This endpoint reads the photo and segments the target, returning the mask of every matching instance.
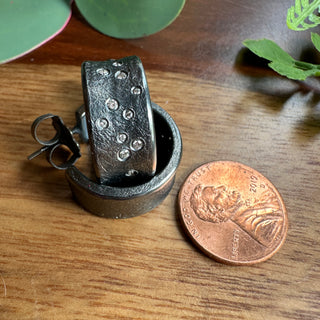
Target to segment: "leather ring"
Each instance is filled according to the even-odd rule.
[[[148,87],[143,67],[140,59],[136,55],[118,60],[110,60],[101,62],[87,61],[82,64],[82,80],[90,147],[96,176],[100,184],[115,185],[129,185],[133,180],[134,183],[146,181],[154,175],[156,170],[156,141],[152,110]]]

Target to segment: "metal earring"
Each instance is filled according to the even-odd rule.
[[[33,138],[44,146],[28,157],[30,160],[46,151],[49,163],[59,169],[66,169],[66,176],[73,194],[77,201],[87,210],[97,215],[112,218],[129,218],[148,212],[161,203],[171,190],[182,153],[182,142],[180,132],[174,121],[166,111],[150,100],[149,92],[143,67],[139,57],[134,56],[116,60],[110,60],[102,62],[87,61],[82,64],[82,79],[84,98],[84,107],[79,108],[76,113],[77,125],[72,129],[68,129],[60,117],[51,114],[47,114],[36,119],[31,127]],[[79,171],[74,165],[77,160],[81,155],[79,145],[74,138],[74,134],[79,134],[81,142],[88,142],[90,146],[93,165],[96,177],[95,181],[91,180]],[[56,134],[51,140],[45,141],[38,138],[37,129],[41,122],[51,118]],[[54,151],[61,146],[67,146],[72,154],[64,163],[58,165],[53,160]]]

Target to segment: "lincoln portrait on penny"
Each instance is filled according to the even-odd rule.
[[[265,192],[257,199],[243,199],[240,193],[236,190],[230,189],[224,185],[216,186],[209,186],[197,185],[194,189],[190,198],[190,205],[197,217],[204,221],[212,223],[221,223],[231,221],[237,225],[250,236],[262,245],[266,247],[270,246],[273,240],[281,233],[283,226],[283,218],[280,206],[276,196],[273,191],[267,188]]]

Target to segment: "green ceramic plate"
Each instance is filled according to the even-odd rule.
[[[58,34],[67,24],[71,16],[70,0],[0,0],[0,63],[4,63],[19,57],[35,49]]]
[[[93,0],[75,0],[80,11],[87,21],[97,30],[107,35],[118,38],[126,39],[143,37],[154,33],[164,28],[174,21],[174,20],[180,13],[185,3],[185,0]]]

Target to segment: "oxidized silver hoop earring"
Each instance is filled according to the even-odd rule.
[[[127,218],[136,216],[147,212],[160,204],[170,191],[174,182],[176,171],[180,162],[182,151],[182,144],[180,132],[174,121],[167,112],[150,100],[148,87],[142,64],[138,57],[133,56],[117,60],[110,60],[103,62],[85,61],[82,66],[82,80],[85,104],[77,110],[76,117],[77,123],[73,129],[68,129],[60,117],[50,114],[38,117],[31,126],[32,135],[43,147],[29,156],[30,160],[46,151],[49,163],[58,169],[66,169],[66,176],[73,194],[78,202],[87,210],[97,215],[112,218]],[[93,165],[96,177],[95,181],[91,180],[83,174],[75,167],[75,163],[81,155],[79,145],[72,135],[79,134],[81,142],[88,142],[91,149]],[[56,133],[52,139],[44,141],[38,137],[37,130],[41,122],[50,118]],[[71,155],[64,163],[57,165],[53,159],[53,153],[61,146],[66,146],[70,151]]]

